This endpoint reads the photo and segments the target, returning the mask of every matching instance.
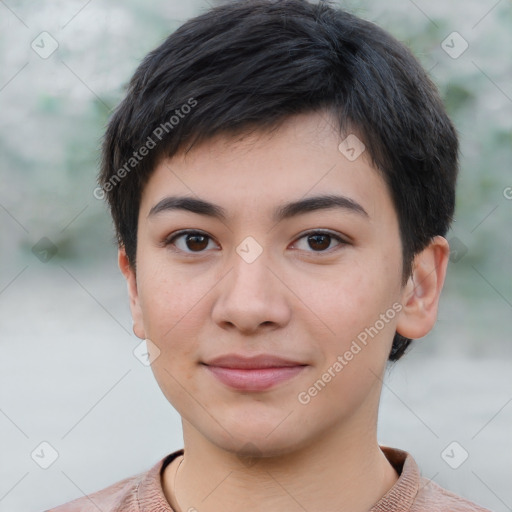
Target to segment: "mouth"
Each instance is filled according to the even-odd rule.
[[[231,388],[242,391],[254,391],[252,392],[264,391],[273,387],[280,383],[288,380],[302,372],[308,365],[303,363],[266,354],[250,357],[242,356],[234,354],[218,357],[203,364],[208,372],[223,384]]]

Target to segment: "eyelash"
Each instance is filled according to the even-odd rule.
[[[213,238],[204,232],[196,230],[182,230],[169,235],[164,241],[162,245],[166,247],[174,245],[175,240],[186,235],[198,235],[203,236],[213,241]],[[325,230],[313,230],[301,234],[296,240],[300,240],[309,236],[316,235],[325,235],[333,239],[340,243],[337,247],[350,244],[349,242],[338,235],[332,232]],[[207,250],[197,251],[184,251],[174,246],[173,251],[182,253],[188,255],[194,255],[203,254]],[[322,251],[305,251],[316,255],[320,255],[328,253],[330,254],[335,248],[330,248]]]

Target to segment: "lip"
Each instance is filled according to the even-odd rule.
[[[203,364],[206,368],[213,376],[224,384],[235,389],[245,391],[263,391],[271,388],[282,382],[290,379],[304,370],[307,365],[303,363],[280,357],[268,354],[263,354],[255,356],[243,356],[234,354],[230,354],[215,358]]]

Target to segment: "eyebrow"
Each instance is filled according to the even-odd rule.
[[[365,209],[358,203],[349,197],[338,195],[322,195],[310,197],[287,203],[278,207],[274,213],[273,220],[276,222],[310,212],[329,209],[341,209],[368,218],[369,216]],[[176,210],[182,210],[218,219],[222,221],[226,221],[228,216],[226,210],[219,206],[201,199],[183,196],[170,196],[164,198],[151,208],[147,218],[152,217],[164,212]]]

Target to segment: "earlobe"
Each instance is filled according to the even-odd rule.
[[[397,332],[406,338],[415,339],[425,336],[433,327],[437,318],[438,304],[445,278],[450,251],[448,242],[444,237],[436,236],[424,250],[415,256],[412,274],[402,292],[402,300],[403,308],[397,323]]]
[[[127,282],[128,293],[130,302],[130,310],[132,315],[133,325],[133,331],[135,335],[141,339],[146,339],[143,323],[143,317],[138,292],[136,276],[135,270],[129,261],[124,247],[120,247],[118,251],[118,265]]]

